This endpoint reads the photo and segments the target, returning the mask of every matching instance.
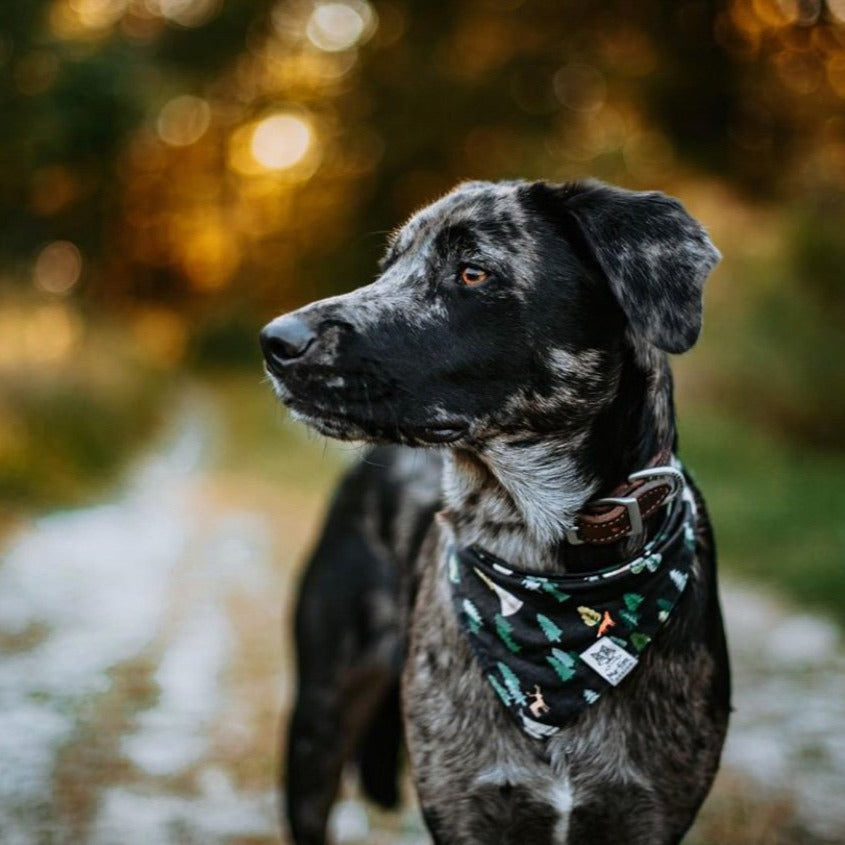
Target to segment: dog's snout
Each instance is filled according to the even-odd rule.
[[[294,315],[285,315],[274,320],[265,327],[260,334],[260,343],[264,357],[270,369],[276,371],[292,361],[301,358],[311,346],[316,338],[316,332],[302,319]]]

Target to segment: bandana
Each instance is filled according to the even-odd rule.
[[[673,503],[661,529],[634,560],[590,574],[548,576],[521,571],[475,547],[450,547],[447,565],[454,607],[461,627],[490,685],[522,730],[536,739],[548,737],[570,724],[609,687],[615,687],[636,668],[644,651],[672,614],[690,576],[695,547],[695,506],[688,488]]]

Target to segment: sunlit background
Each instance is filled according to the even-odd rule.
[[[845,0],[454,0],[2,0],[0,21],[0,828],[9,843],[278,843],[275,798],[278,717],[291,696],[289,609],[302,558],[315,534],[330,484],[352,452],[327,445],[286,420],[263,381],[255,336],[262,323],[284,310],[371,281],[386,232],[461,179],[598,177],[633,188],[658,188],[676,195],[705,223],[726,258],[707,287],[703,340],[676,364],[683,457],[707,491],[720,542],[737,687],[737,709],[723,773],[690,842],[698,844],[845,843],[845,413]],[[361,804],[350,781],[333,824],[342,842],[423,842],[413,809],[393,820]]]

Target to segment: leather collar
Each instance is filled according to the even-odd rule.
[[[566,542],[572,545],[608,545],[630,538],[645,542],[646,536],[646,521],[674,499],[684,488],[684,476],[669,450],[663,450],[654,457],[644,469],[633,473],[607,496],[588,502],[577,515],[575,527],[566,532]]]

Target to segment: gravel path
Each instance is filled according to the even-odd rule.
[[[112,503],[41,517],[8,539],[0,555],[0,829],[7,845],[42,842],[105,845],[278,843],[275,780],[277,713],[289,696],[290,666],[279,606],[290,598],[295,561],[315,530],[321,506],[316,496],[302,496],[280,507],[276,492],[226,475],[214,467],[215,411],[213,401],[192,401],[165,440],[138,467]],[[721,842],[718,818],[736,806],[736,790],[751,796],[739,808],[765,807],[744,843],[845,843],[845,654],[838,629],[828,621],[796,611],[751,587],[728,581],[723,589],[735,672],[735,711],[720,781],[696,841]],[[371,813],[352,797],[340,804],[333,823],[340,841],[409,845],[426,841],[413,810],[398,819]],[[784,819],[805,829],[807,838],[786,838]]]

